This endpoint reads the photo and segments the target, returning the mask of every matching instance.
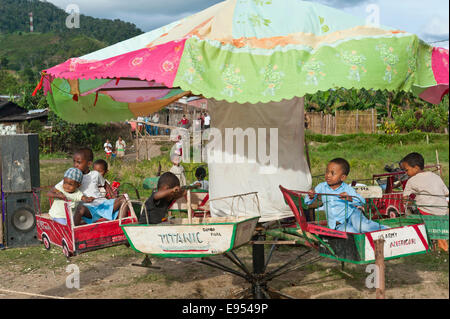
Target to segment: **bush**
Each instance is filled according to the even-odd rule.
[[[443,132],[448,124],[448,106],[446,103],[442,103],[434,106],[427,106],[420,110],[415,111],[411,109],[405,110],[404,111],[400,110],[393,116],[396,125],[401,132],[410,132],[414,130],[418,130],[426,132]]]

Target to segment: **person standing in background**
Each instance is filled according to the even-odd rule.
[[[209,129],[210,127],[210,120],[211,120],[209,115],[210,114],[206,113],[204,121],[204,129]]]
[[[158,113],[155,113],[152,118],[152,122],[156,124],[159,124],[160,120],[159,115]],[[159,134],[158,130],[158,126],[154,126],[154,135],[158,135]]]
[[[121,136],[119,136],[115,146],[116,148],[116,155],[119,159],[120,158],[124,157],[125,153],[126,145],[125,141],[123,140]]]

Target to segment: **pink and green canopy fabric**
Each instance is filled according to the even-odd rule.
[[[119,121],[153,113],[183,96],[191,94],[238,103],[265,103],[290,99],[334,88],[361,88],[411,91],[432,103],[439,103],[449,87],[448,50],[429,46],[413,34],[387,27],[368,26],[363,19],[357,18],[340,11],[317,3],[295,0],[227,0],[196,14],[166,26],[81,57],[72,59],[43,71],[43,86],[51,108],[63,119],[74,123]]]

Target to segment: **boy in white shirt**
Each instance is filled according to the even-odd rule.
[[[446,198],[449,194],[449,190],[440,177],[434,173],[429,171],[424,171],[424,159],[422,155],[414,152],[407,155],[401,161],[401,165],[409,177],[403,192],[405,199],[408,199],[411,194],[415,194],[415,199],[414,199],[420,213],[424,215],[448,215],[449,212],[448,205]]]

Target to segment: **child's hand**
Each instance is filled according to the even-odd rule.
[[[180,192],[181,191],[181,187],[180,186],[176,186],[172,188],[172,193],[174,193],[175,194]]]
[[[339,195],[341,199],[349,201],[352,201],[352,197],[345,192],[341,193]]]
[[[311,200],[315,195],[315,193],[314,189],[312,189],[308,191],[308,195]]]
[[[83,196],[82,199],[83,202],[85,202],[89,203],[95,200],[95,198],[93,197],[89,197]]]
[[[58,191],[57,190],[56,195],[55,197],[59,199],[64,201],[68,201],[68,200],[64,194],[62,192]]]

